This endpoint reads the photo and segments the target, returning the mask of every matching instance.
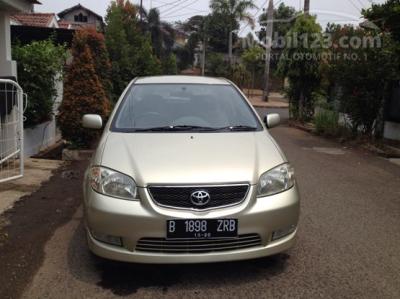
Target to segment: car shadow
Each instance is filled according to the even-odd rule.
[[[127,296],[135,293],[142,288],[157,288],[166,294],[169,288],[175,286],[186,288],[194,287],[199,288],[207,287],[208,288],[219,287],[223,285],[228,289],[230,285],[235,286],[259,280],[267,280],[285,271],[290,254],[281,254],[274,256],[260,259],[244,261],[204,264],[149,265],[125,263],[106,260],[95,256],[87,248],[83,224],[81,223],[75,232],[70,244],[68,252],[68,261],[70,272],[74,278],[88,283],[95,284],[103,289],[110,290],[114,295],[121,296]]]

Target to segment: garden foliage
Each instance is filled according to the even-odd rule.
[[[27,108],[24,114],[26,118],[25,127],[32,127],[52,119],[54,102],[57,95],[56,84],[57,80],[62,80],[63,67],[66,59],[66,52],[65,48],[54,44],[52,40],[36,41],[26,45],[15,44],[13,48],[13,57],[18,63],[18,81],[24,91],[28,96]]]
[[[106,20],[107,25],[105,32],[106,44],[111,63],[112,85],[112,100],[116,101],[129,82],[138,76],[144,76],[161,74],[161,63],[153,52],[151,41],[149,34],[144,34],[139,24],[137,7],[128,1],[122,0],[112,1],[107,11]]]
[[[110,98],[112,89],[111,72],[111,64],[108,56],[108,52],[105,45],[105,39],[103,34],[98,32],[92,28],[87,28],[80,30],[76,31],[75,36],[75,44],[74,42],[75,51],[80,52],[84,51],[85,46],[88,46],[94,63],[95,71],[105,91],[108,99]]]
[[[306,121],[311,119],[314,113],[313,94],[319,89],[321,76],[320,75],[320,69],[322,46],[321,27],[318,25],[315,17],[307,15],[302,15],[297,17],[294,25],[286,35],[286,45],[279,63],[278,70],[281,75],[287,77],[289,84],[287,91],[287,95],[290,103],[291,116],[301,121]],[[290,45],[298,45],[296,46],[288,46]]]
[[[58,116],[58,124],[61,130],[63,138],[75,147],[90,147],[96,141],[99,136],[100,132],[83,128],[82,125],[82,117],[86,114],[98,114],[106,121],[110,111],[110,104],[108,100],[102,84],[96,71],[95,63],[88,45],[81,46],[80,34],[74,38],[72,51],[73,57],[72,63],[68,68],[64,86],[64,98]]]

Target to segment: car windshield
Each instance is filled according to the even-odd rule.
[[[130,89],[121,104],[113,120],[112,130],[121,132],[160,131],[253,131],[262,129],[254,113],[241,95],[232,85],[179,84],[136,84]]]

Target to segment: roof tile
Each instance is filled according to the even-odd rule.
[[[48,27],[51,21],[55,16],[55,14],[53,13],[25,13],[21,14],[16,14],[11,17],[16,20],[23,25],[37,27]]]

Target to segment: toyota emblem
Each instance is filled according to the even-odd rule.
[[[192,203],[196,206],[204,206],[208,204],[211,198],[210,199],[210,195],[207,191],[201,190],[199,190],[194,192],[190,195],[190,199]]]

